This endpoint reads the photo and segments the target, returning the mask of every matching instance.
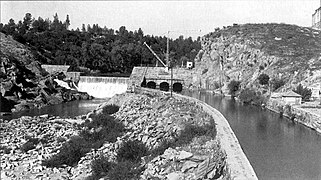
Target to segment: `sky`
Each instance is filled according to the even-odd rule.
[[[232,25],[235,23],[239,24],[252,23],[279,23],[294,24],[306,27],[310,27],[312,22],[312,15],[320,5],[321,0],[223,0],[201,1],[4,1],[0,0],[1,6],[0,22],[6,24],[10,18],[14,19],[16,23],[24,17],[26,13],[31,13],[34,18],[42,17],[43,19],[48,18],[53,21],[53,16],[56,12],[60,20],[65,21],[67,13],[69,15],[72,29],[81,28],[83,24],[100,24],[98,26],[110,28],[117,30],[121,26],[125,26],[127,30],[134,31],[141,27],[144,33],[157,36],[166,36],[169,30],[169,38],[176,38],[180,35],[187,37],[191,36],[194,40],[197,36],[201,36],[214,31],[214,28]]]

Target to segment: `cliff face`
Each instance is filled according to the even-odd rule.
[[[291,89],[300,83],[306,86],[321,82],[321,31],[314,30],[309,28],[301,27],[295,25],[279,24],[246,24],[244,25],[235,25],[227,27],[221,30],[217,30],[203,37],[202,46],[202,50],[200,51],[196,60],[196,70],[201,78],[196,84],[200,84],[204,88],[214,89],[218,87],[221,78],[225,86],[227,85],[230,80],[238,80],[242,82],[242,87],[259,87],[257,77],[263,73],[269,75],[270,79],[284,79],[286,83],[282,89]]]

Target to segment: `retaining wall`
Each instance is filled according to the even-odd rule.
[[[280,113],[284,116],[289,118],[317,131],[317,132],[321,133],[321,113],[320,115],[312,113],[304,109],[305,108],[298,107],[294,105],[290,106],[279,100],[275,99],[270,99],[267,103],[266,107],[270,110],[275,112]]]
[[[204,111],[213,117],[215,121],[217,130],[217,138],[220,142],[222,147],[225,151],[227,155],[227,165],[229,168],[231,176],[234,180],[254,180],[258,179],[254,170],[249,161],[244,153],[238,140],[225,117],[217,110],[204,102],[194,98],[174,93],[173,94],[175,97],[188,99],[196,103],[202,107]],[[145,88],[141,88],[138,90],[142,91],[158,93],[169,94],[168,92],[164,92]]]

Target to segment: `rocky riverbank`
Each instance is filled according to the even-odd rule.
[[[91,177],[101,177],[113,179],[115,172],[120,166],[122,173],[116,173],[128,179],[132,179],[125,176],[131,169],[122,166],[123,162],[118,159],[122,150],[129,141],[142,143],[147,150],[145,155],[140,157],[138,165],[133,169],[140,169],[139,173],[134,174],[137,179],[197,179],[228,178],[228,168],[226,164],[226,153],[221,149],[220,144],[216,137],[215,119],[203,111],[199,105],[186,99],[171,97],[155,93],[144,93],[140,94],[124,94],[115,96],[96,110],[86,115],[71,119],[62,119],[45,115],[40,117],[24,117],[8,122],[2,122],[2,133],[1,152],[1,178],[6,179],[83,179]],[[78,162],[72,165],[62,165],[58,167],[48,167],[44,166],[43,160],[47,160],[60,153],[62,147],[74,137],[84,137],[84,130],[88,133],[99,133],[104,126],[89,128],[86,124],[97,121],[97,117],[111,117],[105,116],[111,103],[120,106],[120,110],[110,116],[124,128],[114,141],[107,140],[99,148],[93,148],[83,155]],[[106,172],[102,172],[97,175],[97,167],[93,165],[93,161],[107,156],[108,163],[116,164]]]

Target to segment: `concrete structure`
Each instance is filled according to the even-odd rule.
[[[173,79],[173,90],[177,88],[177,89],[181,88],[183,89],[188,87],[192,85],[193,83],[194,78],[198,76],[196,72],[192,70],[184,68],[173,68],[172,75],[171,74],[171,70],[168,71],[166,68],[162,67],[134,67],[132,73],[130,77],[130,85],[141,86],[144,79],[145,77],[146,83],[146,87],[154,88],[163,90],[168,91],[165,89],[171,88],[167,87],[171,84],[171,79]]]
[[[116,94],[120,94],[126,92],[129,82],[129,78],[121,77],[104,77],[84,76],[80,76],[80,79],[78,85],[77,90],[82,92],[86,92],[90,95],[96,98],[108,98],[113,96]]]
[[[312,15],[312,28],[316,29],[321,30],[321,0],[320,3],[320,7],[317,9],[315,11]]]
[[[302,96],[292,91],[287,92],[282,94],[282,99],[286,104],[293,105],[300,105],[302,100]]]
[[[69,70],[70,65],[47,65],[44,64],[40,66],[48,72],[48,73],[53,74],[59,72],[63,72],[66,76],[67,72],[68,68]]]

